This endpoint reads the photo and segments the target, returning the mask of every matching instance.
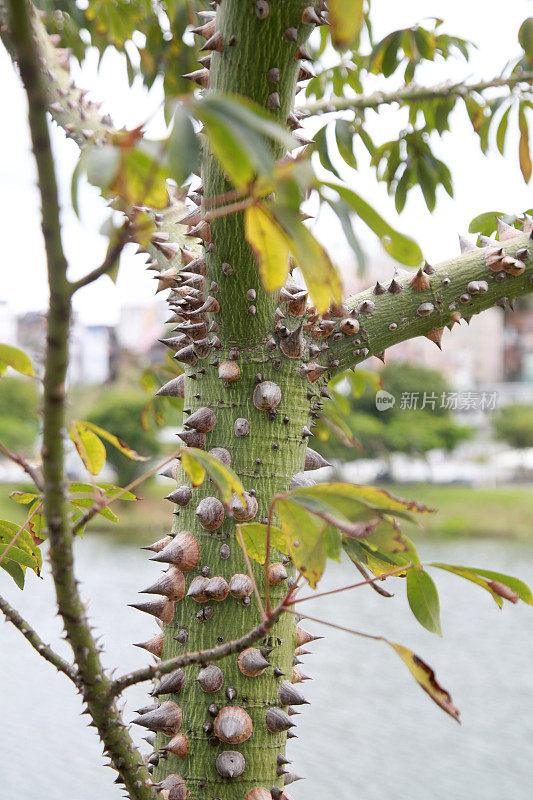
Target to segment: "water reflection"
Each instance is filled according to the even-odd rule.
[[[462,713],[461,728],[429,701],[391,650],[381,643],[358,639],[331,629],[319,629],[327,638],[313,645],[302,669],[316,679],[301,686],[311,703],[298,718],[298,737],[288,744],[294,771],[308,778],[289,787],[294,800],[317,800],[330,797],[365,800],[463,800],[530,800],[533,769],[529,748],[533,738],[532,609],[522,604],[499,611],[487,594],[449,574],[434,574],[441,592],[443,640],[423,631],[410,616],[400,581],[396,598],[387,601],[366,588],[301,605],[311,614],[366,631],[381,633],[414,649],[433,666]],[[82,706],[67,681],[38,659],[21,636],[6,625],[0,628],[0,798],[34,800],[118,800],[122,795],[113,782],[114,773],[100,768],[100,748],[86,717],[78,716]],[[91,598],[90,613],[103,634],[106,661],[125,669],[144,665],[146,658],[130,644],[153,634],[153,622],[125,606],[147,579],[146,558],[132,547],[116,545],[93,534],[78,543],[79,570],[86,596]],[[533,583],[533,547],[513,542],[422,543],[425,558],[501,569]],[[21,594],[2,577],[0,589],[28,616],[45,639],[66,654],[57,619],[50,612],[52,591],[49,579],[37,582],[30,577],[28,589]],[[329,588],[352,579],[350,564],[330,564],[322,588]],[[146,703],[145,687],[128,690],[128,712]],[[320,632],[317,624],[307,623],[308,629]]]

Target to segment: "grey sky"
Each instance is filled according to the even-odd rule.
[[[466,230],[470,219],[485,210],[520,212],[533,205],[532,191],[523,182],[518,168],[516,126],[511,124],[506,159],[494,152],[484,159],[463,108],[453,118],[455,132],[437,143],[436,153],[451,166],[455,187],[455,200],[440,192],[437,210],[431,217],[417,191],[408,202],[406,210],[399,219],[383,185],[378,185],[362,159],[358,174],[347,169],[346,181],[378,209],[395,226],[417,238],[428,261],[440,261],[457,252],[457,232]],[[42,239],[40,233],[34,166],[30,157],[24,96],[6,53],[0,51],[0,73],[5,124],[0,127],[0,262],[2,266],[0,300],[7,300],[16,311],[44,308],[47,297]],[[520,53],[516,35],[521,21],[531,12],[531,0],[514,0],[506,5],[506,16],[497,0],[449,0],[437,2],[414,0],[402,4],[389,0],[373,0],[375,37],[433,15],[444,18],[448,32],[476,41],[480,47],[469,64],[459,60],[456,65],[429,65],[421,76],[425,82],[466,77],[487,78],[496,75],[508,59]],[[97,232],[107,213],[104,205],[90,186],[82,194],[82,224],[69,207],[70,176],[77,159],[77,147],[55,129],[54,140],[64,208],[64,241],[73,276],[78,276],[97,264],[105,252],[105,241]],[[149,94],[138,84],[129,91],[121,59],[110,55],[104,58],[99,75],[95,71],[96,59],[90,58],[78,82],[91,90],[93,99],[104,99],[105,107],[120,124],[133,125],[154,115],[162,99],[159,84]],[[153,282],[145,275],[140,258],[126,257],[117,288],[106,277],[77,295],[75,305],[85,322],[108,323],[116,321],[118,306],[147,300],[153,296]],[[328,217],[319,221],[316,230],[337,262],[346,263],[351,257],[340,233]],[[369,125],[380,141],[396,130],[395,112],[383,110]],[[358,229],[372,259],[379,259],[379,248],[374,245],[364,226]],[[161,135],[161,121],[156,116],[150,130],[155,135]]]

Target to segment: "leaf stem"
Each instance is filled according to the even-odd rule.
[[[371,585],[376,582],[384,580],[388,577],[397,576],[413,565],[409,563],[383,574],[357,583],[309,596],[288,601],[289,606],[308,600],[312,600],[356,588],[367,585]]]

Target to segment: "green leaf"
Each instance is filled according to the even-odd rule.
[[[287,499],[277,501],[277,509],[280,519],[282,528],[285,534],[289,553],[294,564],[308,581],[311,587],[315,588],[318,581],[324,572],[327,556],[324,535],[325,523],[312,514]]]
[[[352,562],[365,566],[376,576],[392,571],[395,567],[400,566],[397,559],[393,559],[380,551],[373,551],[365,542],[354,539],[342,537],[342,547]],[[399,573],[399,577],[403,577],[406,573]]]
[[[418,555],[411,540],[403,534],[396,522],[388,519],[382,519],[373,529],[367,538],[358,540],[343,537],[342,544],[349,557],[354,561],[358,561],[366,566],[376,575],[381,575],[386,572],[390,572],[395,566],[416,565],[420,563]],[[400,573],[401,577],[405,573]]]
[[[500,121],[498,125],[496,136],[496,141],[499,152],[503,155],[504,154],[505,140],[506,135],[508,126],[509,116],[512,106],[513,105],[509,105],[506,110],[502,116]]]
[[[78,498],[71,500],[71,506],[80,509],[87,509],[92,508],[94,502],[92,498]],[[118,516],[106,506],[98,509],[97,513],[106,519],[116,524],[119,520]]]
[[[393,257],[402,263],[411,266],[418,266],[423,259],[422,252],[417,244],[413,239],[398,232],[394,229],[364,200],[357,194],[348,188],[332,183],[326,183],[330,188],[334,189],[349,206],[378,237],[385,250]]]
[[[352,44],[359,33],[363,22],[363,0],[329,0],[328,6],[329,18],[332,34],[332,42],[336,48],[341,49],[348,47]]]
[[[113,497],[120,493],[120,501],[137,501],[141,499],[130,491],[125,492],[120,487],[105,483],[99,483],[94,485],[89,483],[79,482],[73,482],[69,484],[69,493],[81,493],[94,495],[95,486],[104,497],[108,498]]]
[[[231,98],[220,94],[210,96],[195,104],[195,112],[205,127],[205,132],[215,155],[237,188],[245,188],[256,175],[270,175],[274,167],[274,157],[268,139],[289,148],[294,147],[295,141],[286,130],[269,116],[265,110],[244,98]]]
[[[8,558],[4,558],[0,564],[0,567],[4,569],[13,579],[17,586],[22,590],[24,587],[24,583],[25,575],[23,566],[15,561],[13,561]]]
[[[490,570],[437,563],[434,563],[430,565],[453,572],[457,574],[461,573],[470,573],[494,581],[502,583],[513,591],[517,593],[519,598],[527,604],[533,605],[533,595],[529,586],[522,581],[512,576],[502,573]],[[460,577],[467,577],[466,574]]]
[[[496,230],[496,219],[506,216],[500,211],[491,211],[489,212],[484,212],[473,219],[470,223],[468,230],[471,233],[477,233],[482,235],[489,236]]]
[[[106,144],[100,147],[92,148],[88,151],[87,156],[83,159],[88,181],[92,184],[101,188],[104,193],[108,191],[118,171],[120,162],[120,152],[118,148],[108,144]]]
[[[323,533],[325,551],[327,558],[341,562],[342,544],[342,538],[339,530],[331,525],[327,525]]]
[[[110,443],[126,456],[132,460],[139,461],[146,461],[150,460],[150,456],[141,456],[124,442],[115,435],[98,426],[91,422],[83,421],[81,424],[95,433]]]
[[[404,517],[411,519],[411,513],[431,513],[430,509],[424,505],[417,502],[395,497],[387,491],[373,487],[339,482],[298,489],[291,492],[289,496],[299,503],[302,498],[312,498],[338,511],[351,521],[359,519],[368,519],[368,515],[361,514],[365,508],[380,514],[384,513]]]
[[[0,520],[0,542],[8,545],[17,535],[16,545],[20,548],[24,550],[38,561],[40,566],[41,560],[41,552],[34,542],[30,532],[25,528],[20,532],[21,526],[17,523],[6,520]]]
[[[533,17],[528,17],[521,25],[518,36],[520,45],[521,45],[529,59],[533,61]]]
[[[450,695],[437,681],[434,671],[424,661],[411,651],[401,645],[385,640],[399,656],[417,682],[436,704],[457,721],[459,721],[459,712],[454,706]]]
[[[522,102],[519,107],[519,116],[518,116],[520,135],[519,144],[519,158],[520,168],[525,182],[529,183],[532,172],[532,163],[529,145],[529,138],[528,125],[525,112],[525,106]]]
[[[260,204],[255,204],[245,210],[245,236],[255,255],[263,284],[267,291],[273,291],[284,285],[287,276],[289,265],[289,249],[290,241],[269,210]]]
[[[242,135],[245,139],[248,132],[253,131],[261,136],[269,139],[287,149],[291,149],[295,144],[295,140],[284,126],[274,120],[271,114],[256,103],[244,96],[237,97],[218,93],[209,96],[197,102],[196,107],[202,111],[207,108],[212,111],[219,114],[221,119],[225,119],[238,123],[242,126]]]
[[[340,154],[347,164],[354,169],[357,169],[357,161],[354,152],[353,145],[354,129],[353,124],[343,119],[338,119],[335,124],[335,133],[337,145]]]
[[[189,116],[181,105],[178,106],[174,115],[173,127],[167,143],[167,159],[171,172],[171,176],[180,186],[193,173],[197,173],[200,151],[198,139]]]
[[[424,627],[431,632],[442,636],[440,620],[440,607],[438,593],[435,585],[431,577],[421,567],[412,567],[407,572],[407,598],[411,609],[415,617],[420,623]]]
[[[30,358],[22,350],[6,344],[0,344],[0,376],[9,367],[22,374],[31,377],[36,377],[36,375]]]
[[[231,468],[225,465],[214,456],[209,453],[197,448],[182,447],[180,452],[182,456],[182,465],[189,476],[194,487],[198,485],[203,481],[206,473],[217,488],[223,502],[230,508],[234,492],[246,506],[246,500],[244,494],[244,488],[240,480]]]
[[[241,523],[236,526],[236,535],[240,545],[239,532],[242,536],[244,546],[248,556],[262,565],[266,563],[266,547],[267,525],[259,523]],[[288,553],[287,546],[286,536],[283,530],[275,526],[271,526],[270,531],[270,545],[284,554]]]
[[[436,562],[428,564],[430,566],[444,570],[454,574],[464,579],[474,583],[487,591],[492,597],[500,609],[503,605],[503,601],[502,597],[495,593],[490,586],[488,581],[465,568],[458,567],[451,565]]]
[[[333,173],[341,181],[341,176],[332,162],[329,155],[327,136],[327,126],[323,126],[314,136],[314,150],[318,153],[321,165],[328,171]]]
[[[75,446],[85,467],[91,474],[96,475],[101,471],[106,459],[106,452],[105,447],[97,435],[87,427],[86,423],[75,420],[71,422],[69,435]]]

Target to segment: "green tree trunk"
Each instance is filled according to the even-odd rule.
[[[211,222],[211,243],[205,243],[207,269],[206,294],[216,297],[221,311],[208,315],[222,344],[192,367],[186,366],[184,416],[206,406],[214,411],[217,423],[207,435],[205,448],[224,447],[231,456],[231,464],[247,491],[255,493],[258,509],[253,519],[265,521],[273,494],[287,490],[292,476],[304,468],[310,407],[307,381],[298,374],[299,360],[288,358],[272,342],[278,293],[268,294],[262,287],[254,257],[244,237],[243,214],[234,214]],[[288,732],[270,732],[264,718],[271,707],[287,708],[277,700],[281,682],[291,680],[296,636],[295,617],[285,614],[265,639],[270,666],[254,678],[241,673],[236,654],[216,662],[223,674],[223,684],[214,692],[204,691],[197,679],[199,667],[187,667],[185,684],[178,694],[162,696],[179,704],[184,715],[180,730],[189,740],[189,754],[183,759],[169,753],[153,771],[156,782],[175,772],[184,778],[191,798],[241,800],[254,788],[283,787],[282,762]],[[313,26],[301,23],[305,2],[273,0],[269,3],[224,0],[217,12],[217,29],[222,34],[223,52],[212,51],[210,89],[249,96],[263,107],[277,106],[271,111],[276,118],[285,122],[292,106],[299,67],[296,50],[306,39]],[[221,601],[198,602],[189,596],[177,603],[173,623],[164,626],[163,658],[210,647],[242,635],[261,620],[256,598],[236,599],[230,593]],[[216,496],[215,487],[208,481],[192,492],[192,499],[186,507],[177,507],[172,532],[190,531],[200,543],[200,556],[197,566],[186,574],[187,587],[195,576],[223,577],[228,584],[234,574],[247,574],[245,559],[236,537],[235,520],[227,514],[217,530],[205,530],[199,523],[196,513],[200,500]],[[243,708],[252,720],[253,732],[244,743],[220,742],[212,729],[217,711],[227,706]],[[203,172],[204,200],[231,190],[214,158],[206,157]],[[256,409],[252,397],[258,382],[273,381],[281,390],[281,402],[271,411]],[[216,760],[223,751],[239,751],[247,762],[243,773],[232,778],[221,776]],[[237,365],[240,377],[230,382],[219,377],[220,363]],[[287,590],[287,579],[271,588],[271,604],[278,603]],[[263,592],[264,572],[255,564],[255,579]],[[191,485],[180,465],[177,480],[178,485]],[[168,744],[168,736],[157,733],[156,750]],[[277,67],[280,81],[270,82],[266,74]],[[239,421],[244,431],[249,427],[249,434],[240,436]],[[282,560],[274,551],[271,561]]]

